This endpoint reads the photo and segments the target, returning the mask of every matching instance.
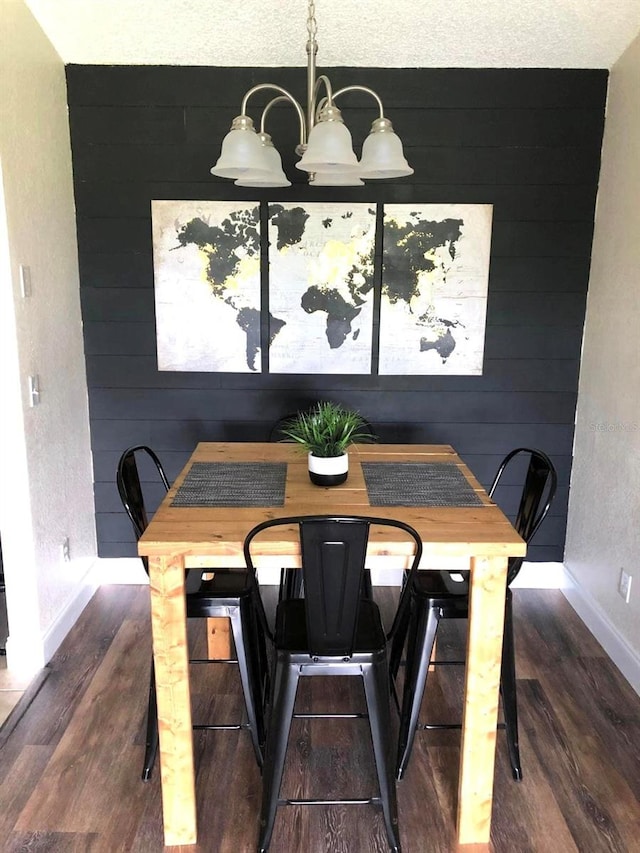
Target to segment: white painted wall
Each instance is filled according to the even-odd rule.
[[[640,40],[638,36],[611,71],[582,360],[573,471],[570,497],[565,564],[575,584],[570,599],[584,618],[602,622],[617,635],[619,650],[618,664],[640,693],[640,506]],[[626,604],[617,591],[621,566],[633,574],[630,604]],[[597,638],[607,647],[605,632]],[[632,674],[629,664],[635,659],[636,667]]]
[[[425,0],[315,0],[319,67],[325,69],[337,66],[385,67],[558,68],[609,68],[636,35],[640,26],[640,5],[637,0],[610,0],[606,4],[589,0]],[[186,0],[26,0],[66,63],[91,64],[143,64],[299,67],[306,65],[307,13],[306,0]]]
[[[2,434],[0,465],[0,527],[5,565],[9,619],[8,663],[11,669],[36,669],[46,662],[95,588],[89,574],[96,552],[88,408],[79,295],[79,279],[64,65],[21,0],[3,0],[0,9],[0,167],[3,187],[0,196],[0,335],[2,350]],[[27,389],[28,374],[40,375],[41,403],[31,409]],[[21,298],[19,264],[30,266],[33,292],[31,298]],[[67,535],[70,540],[71,561],[63,561],[61,545]]]

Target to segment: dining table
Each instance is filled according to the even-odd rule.
[[[453,560],[470,570],[470,595],[457,806],[457,846],[482,849],[490,840],[502,643],[508,558],[526,555],[526,544],[451,445],[358,443],[349,448],[349,475],[343,484],[329,488],[313,485],[309,480],[306,453],[295,443],[248,442],[199,442],[139,540],[138,552],[149,560],[152,630],[160,742],[160,763],[165,846],[196,844],[197,824],[185,598],[185,569],[207,567],[213,571],[244,565],[243,541],[253,526],[268,519],[309,514],[362,515],[399,519],[413,526],[422,538],[424,550],[419,570],[434,570]],[[371,565],[401,570],[410,564],[407,541],[392,530],[372,529],[366,558]],[[256,558],[260,570],[294,568],[301,565],[293,526],[263,541]],[[210,646],[228,644],[225,620],[209,620]]]

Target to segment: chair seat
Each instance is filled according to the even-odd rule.
[[[250,601],[251,591],[248,581],[248,575],[245,569],[223,569],[214,571],[205,569],[189,569],[185,581],[187,613],[188,617],[193,618],[212,616],[214,610],[229,607],[238,606],[241,600]]]
[[[304,599],[290,599],[280,603],[277,610],[275,633],[276,648],[293,653],[308,653],[309,645],[307,630]],[[379,609],[375,602],[368,600],[361,600],[353,652],[374,652],[386,646],[386,638]]]
[[[188,569],[185,581],[185,588],[187,595],[205,598],[209,596],[217,598],[222,595],[239,596],[250,593],[249,576],[246,569],[236,568],[210,569]]]
[[[436,598],[468,596],[470,575],[469,571],[454,572],[444,571],[422,571],[417,574],[414,581],[414,590],[417,595]]]

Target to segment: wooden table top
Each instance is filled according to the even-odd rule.
[[[139,555],[153,556],[177,554],[225,558],[226,563],[242,561],[242,547],[245,536],[254,525],[267,519],[306,514],[367,515],[385,518],[398,518],[415,527],[423,539],[425,556],[524,556],[526,545],[499,508],[491,501],[482,487],[449,445],[353,445],[349,450],[349,477],[343,485],[326,488],[315,486],[309,481],[306,453],[297,445],[285,443],[225,443],[200,443],[159,508],[139,542]],[[287,462],[287,474],[284,506],[274,507],[172,507],[171,502],[193,462],[252,462]],[[480,507],[374,507],[370,505],[361,463],[368,462],[453,462],[461,470],[482,502]],[[406,540],[390,541],[388,529],[383,539],[372,529],[369,552],[378,556],[400,556],[407,550]],[[293,531],[288,541],[286,528],[265,547],[274,555],[290,554],[292,541],[296,538]]]

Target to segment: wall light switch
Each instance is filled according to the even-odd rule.
[[[630,599],[632,576],[628,572],[623,569],[621,569],[618,588],[619,593],[628,605]]]
[[[22,298],[29,298],[32,294],[32,288],[30,267],[25,265],[20,265],[19,269],[20,275],[20,285]]]
[[[40,400],[39,375],[33,375],[28,377],[29,389],[30,406],[33,407],[38,404],[39,404]]]

